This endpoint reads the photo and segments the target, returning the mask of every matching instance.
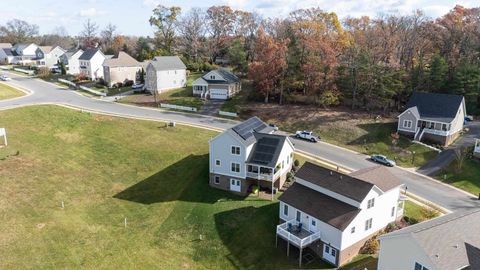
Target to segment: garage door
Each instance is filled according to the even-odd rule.
[[[224,100],[228,98],[227,94],[227,90],[223,89],[210,89],[210,99],[220,99]]]

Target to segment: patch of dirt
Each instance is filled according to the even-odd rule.
[[[80,142],[83,138],[83,136],[77,133],[69,132],[63,132],[61,133],[57,133],[53,136],[62,140],[67,143],[76,143]]]
[[[45,227],[47,225],[44,223],[40,223],[36,224],[36,227],[39,229],[41,229]]]

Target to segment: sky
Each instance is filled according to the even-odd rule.
[[[289,12],[299,8],[318,7],[326,11],[334,11],[341,18],[367,15],[373,17],[379,14],[408,14],[417,9],[422,9],[429,17],[436,18],[446,13],[458,4],[468,8],[480,6],[480,0],[450,1],[446,0],[302,0],[172,0],[15,0],[1,0],[0,21],[1,26],[13,18],[20,19],[39,25],[41,34],[48,34],[53,32],[56,27],[63,26],[70,35],[76,35],[80,33],[86,20],[90,19],[103,28],[109,23],[116,25],[120,34],[129,35],[152,35],[153,31],[148,21],[154,7],[159,4],[167,6],[180,6],[185,13],[192,7],[207,8],[214,5],[228,5],[235,9],[239,9],[252,12],[256,12],[265,17],[286,17]]]

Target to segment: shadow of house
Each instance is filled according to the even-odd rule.
[[[381,142],[386,143],[384,144],[390,145],[392,140],[390,134],[396,132],[396,123],[388,123],[380,122],[378,123],[360,124],[357,126],[367,132],[367,134],[361,136],[347,143],[349,145],[358,145],[360,146],[366,144],[364,143],[371,144],[375,144]]]
[[[173,201],[183,201],[209,203],[214,203],[222,199],[232,199],[237,200],[242,198],[232,194],[211,188],[208,183],[209,168],[208,163],[208,154],[203,155],[190,155],[126,189],[113,196],[114,198],[148,205],[150,204]]]
[[[223,243],[228,249],[230,253],[226,258],[236,269],[290,269],[298,267],[298,253],[292,252],[289,259],[286,255],[286,248],[282,248],[279,240],[279,248],[275,247],[276,227],[278,224],[278,215],[279,207],[278,203],[269,203],[267,205],[256,207],[251,206],[218,213],[214,215],[215,224],[217,232]],[[309,268],[320,269],[327,266],[317,258],[314,262],[301,268]]]

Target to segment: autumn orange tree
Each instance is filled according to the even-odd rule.
[[[248,76],[253,82],[255,89],[259,91],[263,95],[265,103],[268,103],[270,96],[274,93],[276,89],[281,88],[281,82],[284,76],[284,72],[287,67],[286,57],[288,40],[275,40],[273,37],[266,34],[262,27],[257,32],[257,40],[255,46],[256,50],[254,61],[248,66]]]

